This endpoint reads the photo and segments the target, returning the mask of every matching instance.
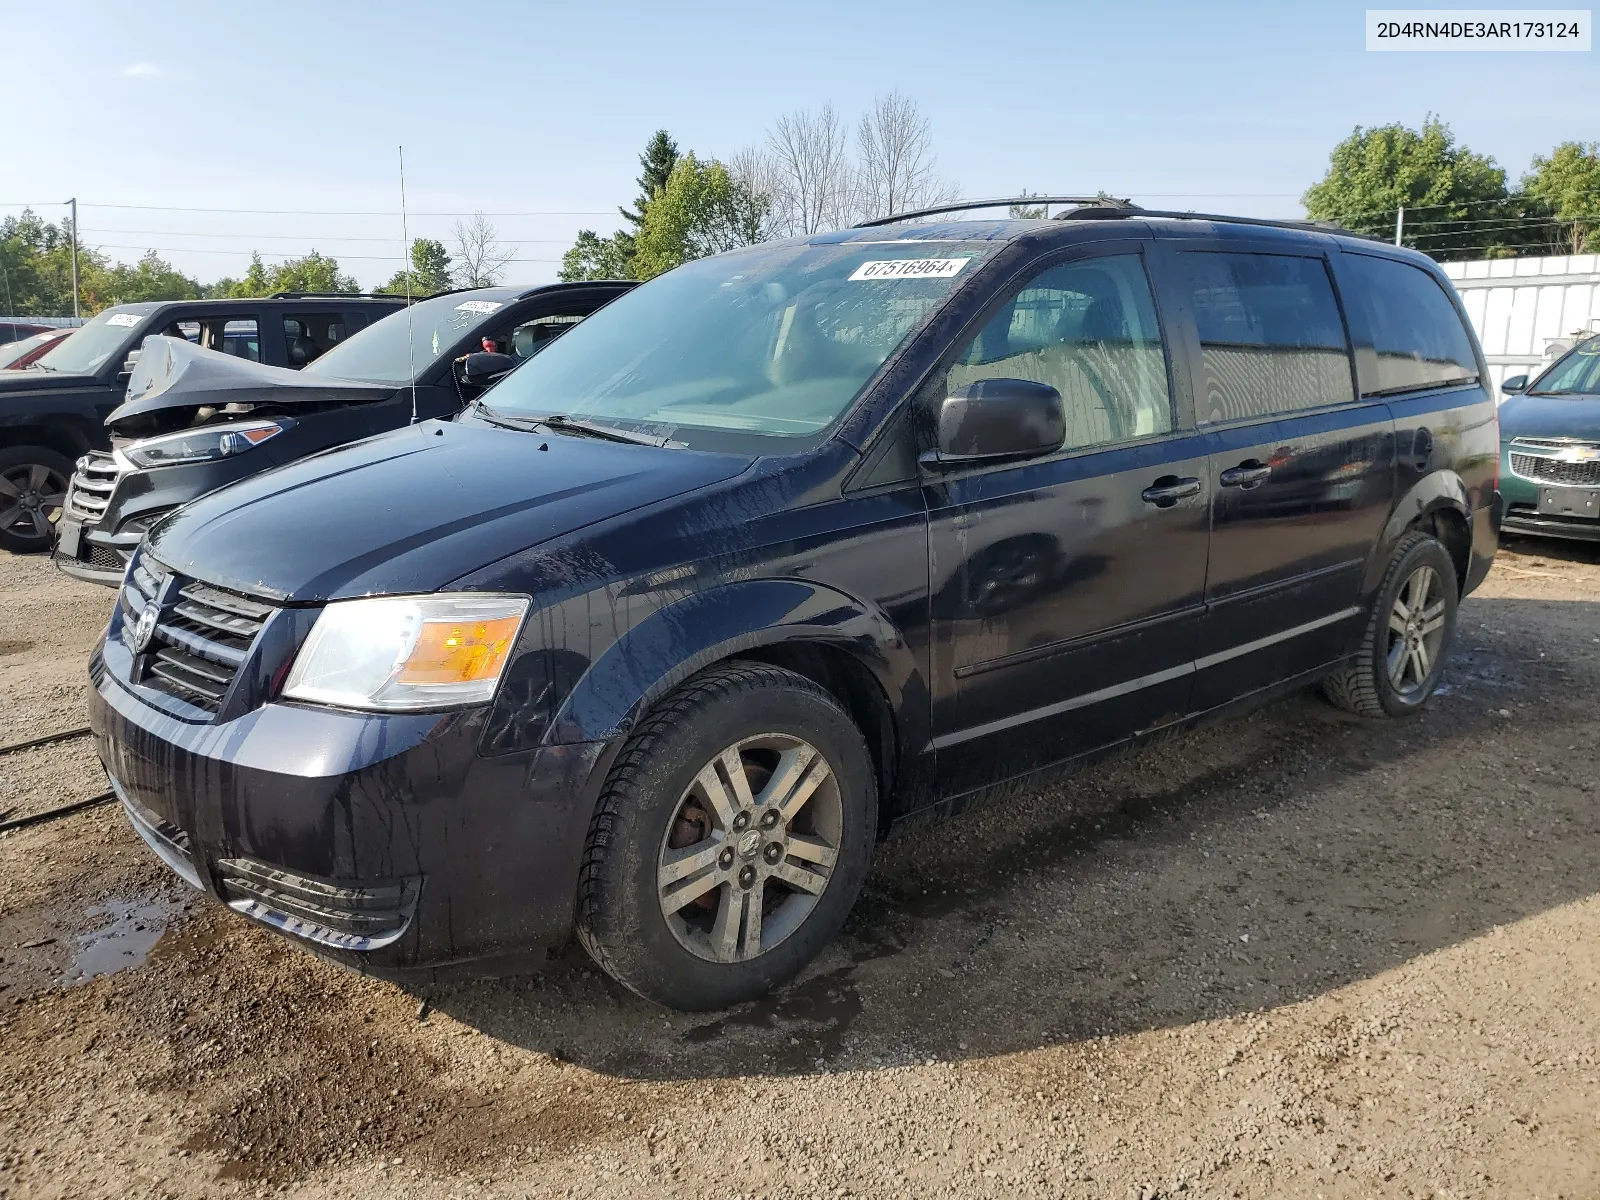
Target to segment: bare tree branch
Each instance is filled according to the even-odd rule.
[[[817,111],[803,110],[780,117],[768,135],[768,148],[775,165],[776,188],[774,210],[777,227],[782,234],[809,234],[838,228],[851,223],[856,211],[854,171],[849,160],[848,139],[843,125],[830,103]]]
[[[457,277],[461,286],[470,287],[492,286],[500,281],[506,267],[518,251],[516,246],[506,246],[499,242],[496,228],[481,211],[474,214],[470,222],[456,221],[453,232],[457,248]]]
[[[856,132],[859,188],[858,201],[862,213],[868,220],[957,200],[959,189],[939,176],[927,119],[913,100],[895,91],[876,98],[870,111],[862,117]]]

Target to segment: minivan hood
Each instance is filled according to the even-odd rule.
[[[278,405],[382,400],[394,394],[394,385],[304,375],[299,371],[258,363],[218,351],[202,348],[182,339],[164,336],[146,338],[128,385],[126,401],[107,417],[107,426],[153,412],[184,407],[270,403]]]
[[[1558,438],[1565,437],[1586,440],[1600,440],[1600,396],[1544,396],[1523,394],[1507,398],[1498,411],[1502,439],[1520,436]]]
[[[293,603],[310,603],[364,595],[430,592],[488,564],[600,520],[732,477],[751,465],[748,457],[621,444],[570,436],[505,430],[473,422],[428,421],[304,459],[235,483],[190,503],[152,531],[147,544],[152,555],[175,571],[223,587]]]

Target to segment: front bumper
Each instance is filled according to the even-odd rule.
[[[91,664],[90,723],[98,751],[135,830],[176,873],[215,899],[313,950],[364,972],[408,979],[454,963],[528,958],[567,939],[603,745],[591,742],[486,758],[477,753],[483,713],[370,715],[273,702],[215,725],[194,723],[160,712],[112,676],[98,652]]]

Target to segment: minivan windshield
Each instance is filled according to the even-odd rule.
[[[1530,395],[1600,395],[1600,338],[1594,338],[1577,346],[1547,371],[1529,390]]]
[[[93,374],[113,356],[127,340],[131,332],[145,320],[152,306],[112,308],[102,311],[33,363],[30,367],[73,374]]]
[[[482,399],[488,415],[524,418],[557,414],[659,434],[694,448],[725,448],[748,439],[759,452],[785,453],[794,448],[776,439],[812,439],[844,413],[876,369],[993,250],[992,242],[856,242],[827,244],[788,242],[750,248],[688,263],[615,300],[495,386]]]
[[[336,345],[303,368],[303,374],[381,383],[405,384],[414,376],[424,374],[436,360],[476,327],[486,322],[515,293],[508,291],[503,294],[457,293],[421,301],[404,310],[388,315]]]

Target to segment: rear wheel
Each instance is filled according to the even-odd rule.
[[[1326,697],[1338,706],[1361,715],[1375,717],[1407,715],[1420,709],[1437,687],[1454,637],[1459,591],[1454,564],[1445,548],[1432,536],[1417,531],[1406,536],[1397,547],[1379,590],[1357,658],[1327,678],[1323,686]]]
[[[691,680],[646,718],[613,769],[591,825],[580,882],[577,933],[592,957],[617,980],[648,999],[683,1010],[719,1008],[753,998],[798,973],[837,933],[865,878],[876,825],[876,788],[872,762],[860,733],[831,694],[797,674],[764,664],[736,663],[714,668]]]
[[[15,553],[42,552],[50,549],[54,535],[54,524],[64,503],[73,465],[66,457],[53,450],[38,446],[14,446],[0,450],[0,548]]]

